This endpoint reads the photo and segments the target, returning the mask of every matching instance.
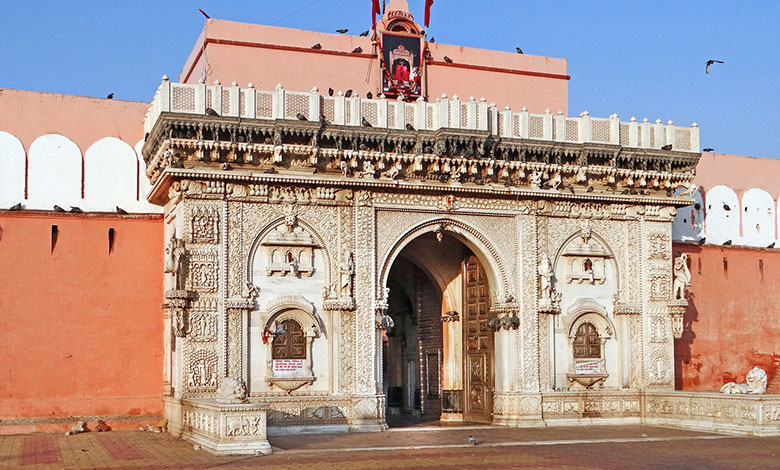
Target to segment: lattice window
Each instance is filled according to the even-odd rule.
[[[286,93],[286,103],[285,118],[290,119],[296,119],[298,114],[302,114],[309,119],[309,113],[308,109],[309,105],[309,96],[305,94],[298,94]]]
[[[427,106],[426,113],[426,121],[427,127],[428,129],[432,129],[434,125],[433,112],[433,107],[431,106]]]
[[[378,123],[378,107],[376,103],[368,102],[362,102],[362,118],[364,118],[373,125],[376,126]]]
[[[601,358],[601,354],[600,339],[595,327],[590,323],[584,323],[578,327],[573,343],[575,359],[586,358],[594,358],[596,359]]]
[[[629,144],[629,125],[627,124],[620,124],[619,127],[619,142],[621,146],[628,146]]]
[[[605,120],[592,119],[591,138],[592,142],[610,142],[610,130],[609,121]]]
[[[415,111],[413,106],[404,104],[405,108],[405,124],[409,124],[414,125],[414,117]]]
[[[479,130],[481,113],[479,112],[479,108],[477,108],[477,112],[475,114],[475,124],[477,130],[478,128]]]
[[[458,109],[458,105],[457,101],[452,100],[454,101],[450,101],[449,106],[449,117],[448,122],[446,127],[452,127],[452,124],[454,124],[454,119],[455,113]]]
[[[558,127],[557,122],[559,122],[555,119],[553,120],[552,131],[552,139],[554,140],[558,138],[559,137],[558,132]]]
[[[245,91],[239,90],[239,116],[243,116],[245,112],[246,108],[246,103],[245,101],[247,97],[247,93]]]
[[[565,141],[578,141],[578,121],[575,119],[566,119],[565,124]]]
[[[466,104],[462,104],[460,108],[461,112],[460,119],[460,127],[463,128],[467,128],[468,126],[469,117],[468,112],[468,107]]]
[[[691,137],[691,129],[675,128],[675,137],[674,148],[681,150],[692,150]]]
[[[531,138],[538,139],[542,139],[544,135],[544,118],[539,116],[530,116],[529,121],[529,125],[530,129],[529,133]]]
[[[513,131],[513,136],[519,137],[521,136],[520,121],[520,115],[518,114],[513,113],[512,115]]]
[[[195,89],[191,87],[182,87],[178,86],[173,88],[173,97],[172,110],[177,111],[195,111]]]
[[[348,124],[351,122],[352,118],[352,104],[353,104],[352,100],[347,100],[346,102],[345,111],[345,115],[346,123]]]
[[[656,144],[656,140],[655,135],[656,133],[654,129],[652,127],[650,130],[650,146],[651,148],[655,148]]]
[[[213,91],[210,89],[208,89],[207,92],[207,107],[212,108],[213,108]]]
[[[323,98],[320,103],[320,112],[324,115],[326,120],[331,121],[335,120],[335,100],[331,99]]]
[[[637,135],[638,141],[638,145],[636,146],[640,147],[643,146],[642,140],[642,136],[643,130],[641,126],[639,127],[638,128]]]
[[[497,117],[498,136],[499,135],[504,135],[504,125],[503,127],[504,116],[502,112],[498,112]]]
[[[222,113],[223,115],[232,113],[231,112],[231,108],[230,97],[231,97],[230,90],[226,89],[222,89]]]
[[[260,117],[271,118],[272,116],[273,99],[271,93],[257,93],[257,116]]]
[[[306,359],[306,339],[300,326],[296,321],[289,319],[282,322],[282,326],[285,331],[283,334],[276,334],[272,342],[272,359]]]
[[[388,103],[388,127],[392,128],[396,126],[396,112],[398,104],[396,103]]]

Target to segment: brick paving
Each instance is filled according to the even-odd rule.
[[[493,427],[397,429],[382,433],[300,435],[270,437],[275,452],[268,456],[215,456],[193,448],[192,444],[169,435],[130,431],[117,431],[66,436],[61,434],[0,436],[0,469],[42,470],[79,469],[111,469],[144,470],[260,468],[274,470],[303,469],[336,469],[340,470],[369,469],[459,470],[464,469],[574,469],[595,470],[618,469],[780,469],[780,438],[736,437],[649,426],[582,426],[523,429],[513,429]],[[480,444],[476,447],[468,445],[468,435],[474,435]]]

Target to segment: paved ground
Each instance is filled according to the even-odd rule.
[[[780,469],[780,438],[743,438],[648,426],[602,426],[532,429],[512,429],[482,426],[463,428],[434,428],[394,429],[384,433],[314,435],[299,435],[270,438],[275,451],[271,456],[245,457],[218,457],[194,449],[191,444],[168,435],[130,431],[94,432],[72,436],[45,434],[0,436],[0,469],[142,469],[146,470],[256,468],[276,470],[291,469],[416,469],[428,470],[493,469],[716,469]],[[468,445],[469,434],[478,439],[478,447]]]

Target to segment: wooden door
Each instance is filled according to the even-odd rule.
[[[488,327],[490,304],[490,296],[488,283],[485,273],[476,257],[472,255],[463,263],[464,293],[463,343],[464,371],[464,420],[470,422],[490,423],[492,419],[492,397],[494,380],[493,373],[493,331]]]

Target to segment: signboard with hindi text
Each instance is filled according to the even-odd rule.
[[[601,373],[601,361],[591,361],[589,362],[585,362],[579,363],[575,365],[574,370],[575,374],[597,374]]]
[[[302,377],[306,375],[305,366],[305,359],[275,359],[273,362],[273,371],[274,377]]]

